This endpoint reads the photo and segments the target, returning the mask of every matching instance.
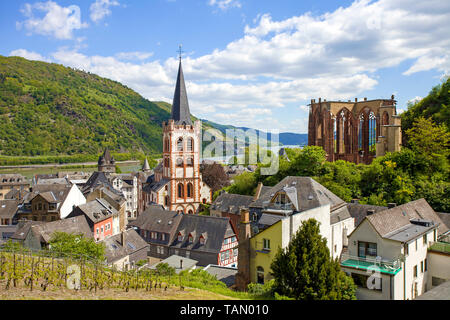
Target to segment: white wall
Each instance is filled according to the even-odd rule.
[[[432,282],[432,277],[440,278],[441,279],[450,280],[450,255],[442,253],[432,252],[434,251],[428,251],[428,277],[427,290],[433,289]]]
[[[64,202],[61,207],[60,211],[60,215],[61,219],[63,219],[67,217],[73,210],[73,206],[78,206],[86,203],[86,199],[83,194],[77,186],[78,185],[72,185],[71,189],[68,194]]]

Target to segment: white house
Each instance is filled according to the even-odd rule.
[[[450,279],[450,255],[434,258],[433,253],[434,244],[449,230],[434,211],[423,198],[403,205],[368,215],[349,236],[348,243],[348,252],[341,254],[341,266],[344,271],[353,278],[358,287],[356,294],[358,299],[367,300],[411,300],[433,287],[430,281],[435,273],[442,277]]]

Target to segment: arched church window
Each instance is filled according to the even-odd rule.
[[[183,139],[181,136],[177,141],[177,150],[179,151],[183,151],[184,147],[183,149]]]
[[[193,151],[194,149],[194,142],[193,138],[189,138],[187,142],[187,151]]]
[[[177,192],[178,198],[183,198],[184,196],[184,187],[182,183],[179,183],[177,187]]]
[[[375,112],[370,112],[369,117],[369,153],[374,154],[375,154],[376,142],[376,117],[374,113]]]
[[[192,198],[193,196],[193,187],[192,183],[188,183],[187,188],[187,196],[188,198]]]
[[[194,158],[191,157],[187,158],[187,159],[186,163],[188,167],[192,167],[194,165],[193,163],[193,159]]]

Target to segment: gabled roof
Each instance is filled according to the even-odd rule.
[[[0,200],[0,218],[7,219],[12,219],[17,212],[18,210],[18,206],[20,202],[17,200]]]
[[[439,234],[442,234],[449,230],[449,229],[426,201],[424,198],[411,202],[367,216],[367,218],[380,235],[384,236],[409,224],[411,219],[423,219],[433,221],[440,224],[439,229],[438,227]]]
[[[204,252],[219,253],[221,249],[224,238],[234,235],[230,222],[228,218],[187,214],[183,214],[177,229],[177,233],[183,231],[184,233],[183,240],[179,242],[176,236],[171,244],[171,247],[176,248],[186,249],[200,251]],[[208,240],[202,245],[199,241],[199,236],[206,232],[208,233]],[[193,243],[189,243],[188,238],[189,234],[195,234],[195,238],[193,239]]]
[[[139,235],[134,229],[129,229],[123,232],[125,241],[122,244],[122,233],[108,237],[101,241],[99,241],[105,244],[105,256],[108,263],[112,263],[125,257],[133,253],[148,247],[148,245]]]
[[[236,214],[240,214],[240,207],[248,208],[253,201],[253,196],[249,196],[236,194],[223,193],[217,197],[211,205],[211,210],[217,210],[221,212],[224,212]]]
[[[93,234],[84,216],[76,216],[78,217],[69,218],[41,224],[31,226],[31,229],[35,236],[42,242],[49,243],[54,232],[63,232],[71,234],[81,234],[88,238],[93,238]]]
[[[27,236],[30,231],[32,226],[43,224],[45,223],[41,221],[27,221],[22,224],[19,223],[19,225],[16,231],[11,237],[12,240],[22,240],[26,239]]]
[[[41,195],[46,201],[51,202],[63,203],[67,197],[70,191],[73,186],[72,185],[56,184],[37,184],[32,187],[32,191],[24,196],[24,202],[28,202],[35,198],[37,195]]]
[[[150,184],[147,189],[152,191],[157,192],[163,188],[165,186],[169,184],[170,180],[167,179],[167,178],[163,178],[157,182],[155,181]]]
[[[91,189],[95,189],[99,187],[107,187],[111,189],[113,189],[113,187],[104,171],[102,172],[97,171],[92,174],[88,180],[84,185],[82,191],[84,194],[89,193]]]
[[[174,237],[176,237],[178,224],[181,220],[182,215],[177,213],[173,211],[164,210],[161,206],[157,205],[150,205],[147,209],[138,216],[137,219],[129,223],[129,226],[133,227],[137,227],[142,230],[161,232],[169,234],[169,244]]]
[[[100,222],[113,216],[118,214],[118,211],[113,207],[104,199],[100,199],[96,198],[95,200],[79,205],[78,207],[86,216],[89,219],[94,223]]]
[[[173,119],[176,124],[182,124],[193,125],[190,117],[190,113],[187,95],[182,67],[181,60],[180,60],[178,73],[174,96],[173,101],[171,115],[171,119]]]
[[[293,200],[297,201],[297,207],[296,211],[303,211],[326,205],[330,205],[331,211],[346,204],[345,202],[326,188],[313,179],[309,177],[291,176],[287,176],[268,191],[267,191],[251,204],[250,207],[263,208],[265,202],[270,202],[277,192],[296,189],[295,197],[288,196]]]
[[[355,227],[357,227],[364,219],[367,215],[367,213],[370,209],[374,211],[374,213],[388,209],[387,207],[381,206],[370,205],[355,203],[348,203],[347,206],[348,210],[350,214],[355,220]]]

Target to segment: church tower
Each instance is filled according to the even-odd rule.
[[[195,213],[201,203],[211,202],[209,187],[202,183],[200,171],[200,156],[201,144],[200,140],[201,128],[201,122],[198,120],[193,123],[190,114],[189,106],[180,56],[179,68],[177,78],[171,113],[171,117],[168,121],[163,123],[163,145],[162,180],[168,181],[165,186],[166,190],[164,194],[164,205],[166,209],[191,214]]]
[[[101,172],[110,173],[114,173],[115,171],[115,159],[110,154],[110,152],[108,148],[106,148],[102,156],[99,157],[98,164],[98,171]]]

